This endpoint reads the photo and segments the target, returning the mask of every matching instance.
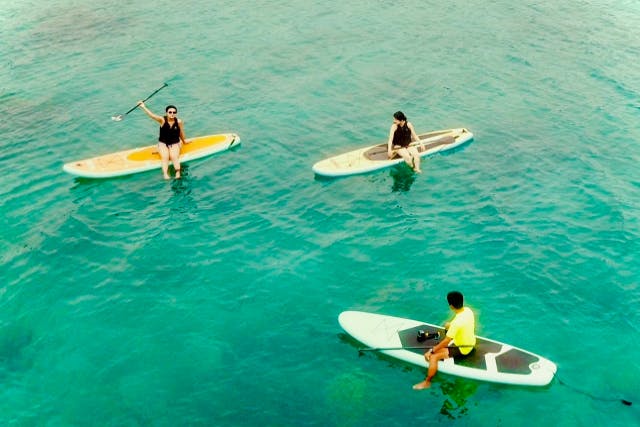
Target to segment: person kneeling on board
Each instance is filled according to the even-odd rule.
[[[397,111],[393,116],[393,123],[391,127],[388,142],[388,156],[391,160],[396,153],[401,156],[410,167],[417,173],[421,173],[420,164],[421,158],[417,149],[415,146],[410,146],[412,140],[418,142],[419,138],[416,133],[412,124],[407,119],[403,112]]]
[[[181,178],[180,153],[182,145],[188,143],[185,138],[183,121],[177,118],[177,108],[171,104],[165,108],[166,115],[162,117],[151,112],[145,105],[143,101],[139,101],[138,104],[148,116],[160,124],[158,151],[160,155],[162,164],[162,171],[164,179],[169,179],[168,171],[169,159],[173,162],[175,173],[177,179]]]
[[[463,296],[460,292],[452,291],[447,294],[447,301],[451,310],[455,311],[455,316],[452,321],[445,324],[446,334],[445,338],[431,349],[426,352],[424,356],[428,364],[428,371],[425,380],[414,385],[413,389],[418,390],[425,389],[430,387],[432,378],[436,375],[439,361],[452,357],[459,358],[467,356],[473,352],[476,343],[474,314],[470,308],[464,306]]]

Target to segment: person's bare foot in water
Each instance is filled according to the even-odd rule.
[[[419,159],[420,161],[419,157],[417,162],[415,158],[413,159],[412,160],[412,164],[410,165],[415,173],[421,174],[422,172],[419,165]]]
[[[421,382],[414,385],[413,384],[413,389],[416,390],[420,390],[427,389],[431,386],[431,382],[425,379],[425,380]]]

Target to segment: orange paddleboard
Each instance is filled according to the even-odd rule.
[[[133,174],[159,168],[161,167],[161,161],[156,145],[127,150],[82,160],[66,163],[63,167],[63,171],[76,176],[90,178],[108,178]],[[231,148],[240,144],[240,138],[235,133],[209,135],[190,139],[188,144],[184,145],[181,150],[180,161],[185,162],[205,157]]]

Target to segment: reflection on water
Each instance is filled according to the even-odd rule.
[[[393,167],[390,171],[390,175],[393,179],[392,192],[406,192],[410,190],[411,186],[415,180],[417,174],[406,164],[403,163]]]
[[[189,169],[187,164],[181,164],[181,179],[172,178],[171,183],[171,188],[175,195],[182,195],[191,193],[191,188],[189,176]],[[170,171],[175,177],[175,171],[171,165]]]
[[[439,384],[445,399],[439,412],[450,419],[456,419],[466,416],[468,412],[467,400],[475,394],[478,387],[478,382],[459,378],[452,379],[448,378],[440,378]]]
[[[439,413],[450,420],[463,418],[468,415],[469,409],[468,402],[471,397],[475,395],[479,386],[479,382],[449,375],[438,374],[433,383],[431,390],[439,386],[442,392],[442,397],[439,396],[437,392],[433,393],[434,399],[444,398]],[[404,372],[412,372],[419,371],[423,377],[427,371],[414,365],[400,361],[388,355],[379,352],[359,351],[357,357],[374,357],[389,362],[392,367],[400,369]],[[361,349],[366,347],[349,335],[345,333],[339,333],[338,338],[342,342]]]
[[[182,171],[180,179],[171,178],[171,188],[172,194],[169,203],[172,212],[181,215],[187,214],[192,215],[197,211],[197,202],[195,201],[192,193],[193,189],[193,183],[189,173],[189,167],[185,164],[181,164]]]

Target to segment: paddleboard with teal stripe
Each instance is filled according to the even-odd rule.
[[[478,380],[499,383],[529,386],[544,386],[550,383],[557,369],[556,365],[546,358],[522,349],[500,342],[477,336],[477,343],[473,353],[463,358],[450,358],[439,362],[438,371],[443,373]],[[444,328],[435,325],[414,320],[358,311],[345,311],[339,315],[339,323],[348,334],[370,348],[385,349],[379,352],[426,369],[428,365],[424,358],[425,349],[414,347],[432,347],[445,337]],[[421,330],[428,334],[429,338],[421,342],[418,341],[418,332]]]
[[[156,144],[149,146],[126,150],[91,158],[67,163],[63,167],[64,171],[75,176],[89,178],[110,178],[138,173],[161,168],[161,161]],[[240,144],[240,139],[238,135],[233,133],[225,133],[198,137],[187,140],[188,144],[183,145],[181,150],[180,161],[184,163],[212,155],[229,149]]]

